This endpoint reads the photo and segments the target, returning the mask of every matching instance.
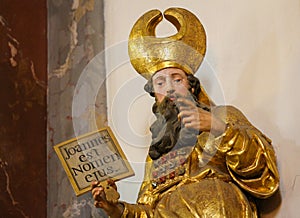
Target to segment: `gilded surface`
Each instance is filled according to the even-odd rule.
[[[279,183],[279,176],[276,165],[276,159],[270,140],[250,123],[240,111],[233,107],[218,106],[213,109],[213,113],[227,123],[228,127],[222,136],[214,137],[204,132],[198,136],[198,142],[184,165],[185,169],[184,175],[177,175],[173,178],[168,178],[163,183],[153,186],[153,162],[149,157],[147,160],[145,179],[141,187],[137,205],[133,205],[124,203],[125,207],[123,217],[246,217],[257,217],[256,205],[250,200],[254,197],[259,198],[266,198],[270,196],[278,189]]]
[[[124,208],[123,217],[157,217],[161,218],[176,217],[217,217],[228,217],[251,218],[258,217],[254,199],[258,198],[262,199],[270,197],[279,189],[279,175],[277,170],[275,154],[270,139],[253,126],[239,110],[231,106],[216,106],[210,101],[203,88],[198,98],[200,102],[211,106],[211,113],[225,123],[227,127],[223,134],[217,137],[205,131],[198,136],[196,145],[175,150],[163,155],[154,161],[148,156],[146,165],[144,181],[139,192],[138,203],[134,205],[123,202]],[[136,22],[130,34],[129,51],[131,62],[137,72],[148,79],[157,71],[170,67],[179,68],[188,73],[195,74],[202,61],[206,47],[206,38],[204,29],[197,17],[187,10],[179,8],[170,8],[164,14],[167,19],[176,26],[178,33],[170,37],[160,38],[155,38],[155,28],[162,18],[161,13],[157,10],[153,10],[146,13]],[[183,156],[187,151],[189,155]],[[191,152],[185,150],[191,148]]]
[[[177,34],[163,38],[157,38],[155,35],[155,29],[158,24],[163,18],[162,13],[158,10],[152,10],[144,14],[135,24],[132,29],[129,37],[128,50],[131,62],[134,68],[143,76],[148,79],[156,72],[161,69],[168,67],[177,67],[182,69],[188,73],[195,73],[202,62],[206,49],[206,36],[204,28],[196,16],[187,10],[180,8],[170,8],[164,12],[165,18],[173,24],[177,28],[178,32]]]

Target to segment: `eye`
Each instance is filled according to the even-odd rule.
[[[174,79],[174,82],[177,83],[177,84],[182,82],[182,79],[180,78]]]
[[[160,80],[161,81],[157,81],[155,82],[156,86],[163,86],[164,85],[164,81]]]

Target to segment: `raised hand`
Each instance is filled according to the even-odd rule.
[[[177,99],[177,100],[179,107],[179,111],[178,118],[181,119],[182,124],[187,128],[189,128],[200,131],[200,132],[205,131],[211,131],[212,133],[213,134],[217,136],[224,132],[226,125],[225,123],[215,116],[209,111],[203,109],[197,106],[196,102],[193,101],[189,99],[182,97],[181,97]]]

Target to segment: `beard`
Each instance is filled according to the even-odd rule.
[[[155,102],[152,108],[152,110],[155,115],[157,119],[151,126],[150,130],[152,134],[152,140],[149,151],[149,156],[154,160],[158,159],[158,158],[167,153],[173,149],[177,149],[188,146],[193,146],[196,144],[199,131],[192,129],[185,128],[181,123],[180,119],[178,119],[179,110],[179,106],[175,101],[171,101],[169,97],[165,97],[161,103]],[[192,97],[187,97],[196,104],[200,106],[196,100],[195,102],[195,96],[190,96]]]

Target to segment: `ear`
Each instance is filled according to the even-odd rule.
[[[194,94],[195,89],[193,88],[192,87],[191,92]]]

